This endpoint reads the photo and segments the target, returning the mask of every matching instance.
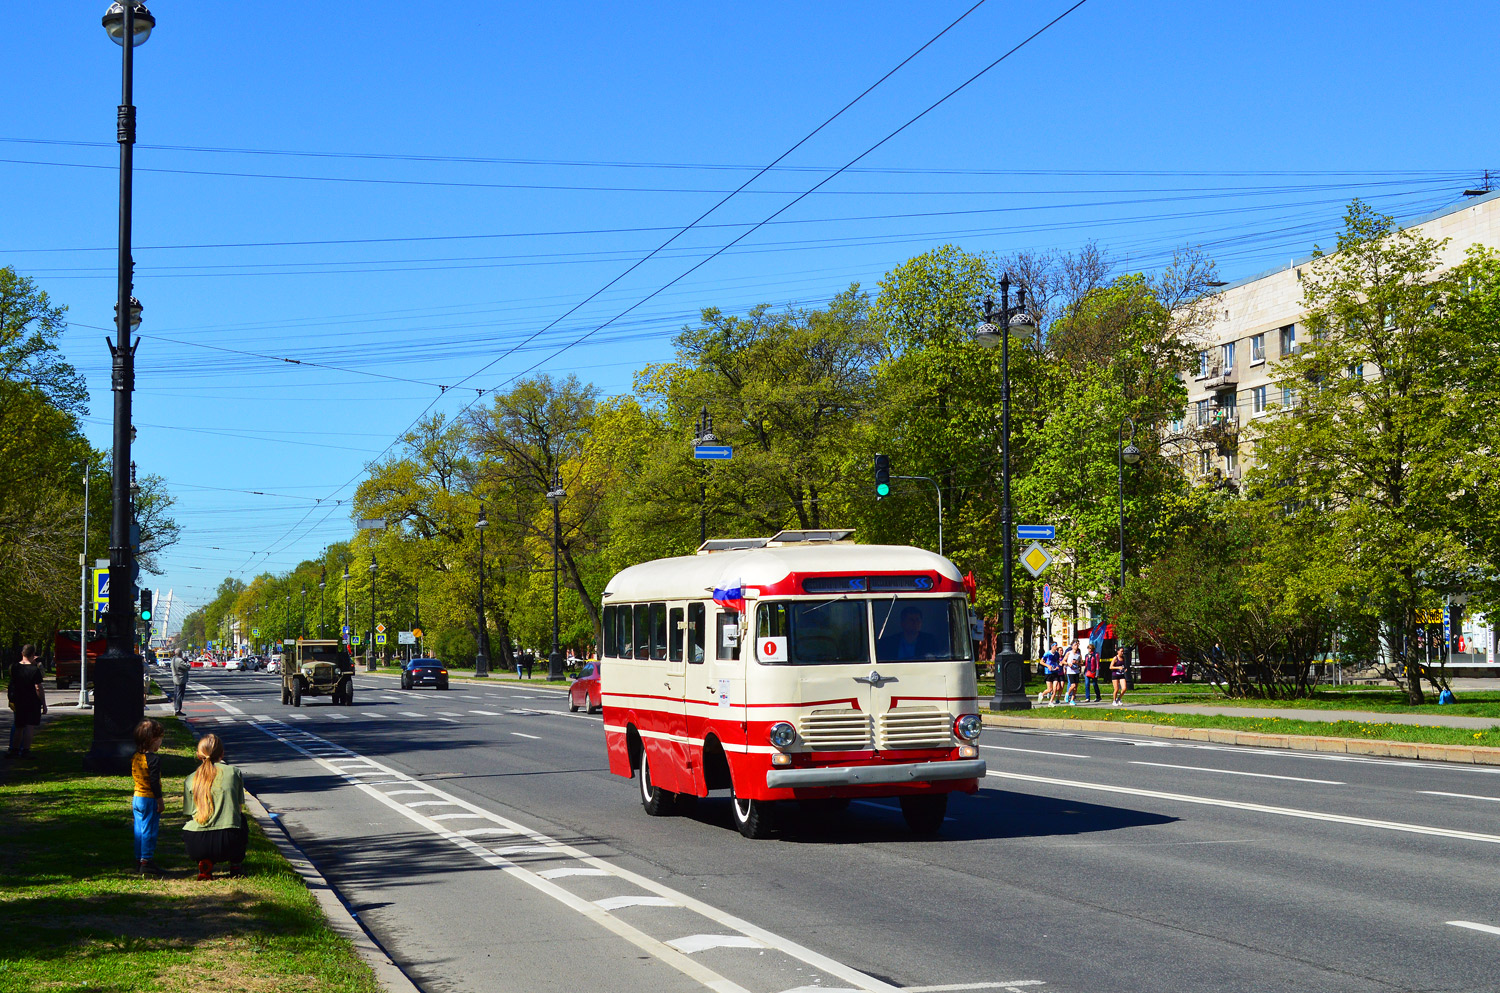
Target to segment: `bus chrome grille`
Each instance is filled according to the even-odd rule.
[[[879,749],[947,748],[953,744],[951,725],[953,720],[947,712],[933,707],[896,707],[880,716],[878,721],[877,740]]]
[[[868,748],[870,739],[870,721],[867,714],[851,708],[817,710],[801,716],[798,721],[798,732],[803,741],[813,749],[852,750]]]

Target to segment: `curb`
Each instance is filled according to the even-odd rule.
[[[390,993],[423,993],[366,930],[336,891],[303,852],[281,823],[279,815],[272,814],[252,792],[246,789],[244,793],[247,808],[267,836],[299,874],[308,890],[313,894],[332,930],[349,940],[362,960],[371,967],[380,986]]]
[[[985,725],[1012,728],[1037,728],[1080,731],[1126,733],[1152,737],[1299,751],[1308,751],[1500,766],[1500,747],[1447,745],[1323,736],[1237,731],[1230,729],[1193,727],[1055,718],[1014,718],[987,712],[982,714]]]

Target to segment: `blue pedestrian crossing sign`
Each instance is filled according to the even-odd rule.
[[[362,644],[362,637],[356,634],[352,636],[351,641],[353,645],[358,646]]]
[[[376,644],[383,645],[386,643],[386,634],[382,632],[376,634],[375,639]]]
[[[252,637],[258,638],[260,635],[258,628],[252,628]]]
[[[106,604],[109,597],[109,568],[97,568],[92,571],[93,579],[91,600],[96,604]]]

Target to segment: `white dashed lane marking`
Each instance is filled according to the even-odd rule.
[[[541,740],[538,736],[526,734],[518,732],[510,732],[512,735],[532,740]]]

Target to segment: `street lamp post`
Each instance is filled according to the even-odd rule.
[[[479,628],[475,661],[475,677],[487,677],[489,672],[488,632],[485,601],[484,550],[483,537],[489,523],[482,503],[474,526],[478,535],[478,592],[479,596],[478,611]]]
[[[1133,442],[1135,427],[1133,420],[1126,418],[1117,432],[1118,448],[1119,547],[1120,571],[1118,596],[1123,596],[1127,575],[1126,565],[1125,506],[1123,492],[1123,473],[1125,465],[1135,465],[1141,460],[1141,452]],[[1124,629],[1117,626],[1116,635],[1116,659],[1125,647]],[[1133,672],[1127,668],[1127,688],[1133,688],[1134,682]],[[1124,431],[1127,424],[1130,428],[1130,438],[1126,439]]]
[[[326,565],[320,571],[320,579],[318,584],[320,597],[319,604],[318,629],[318,636],[321,640],[324,636],[324,611],[326,580]]]
[[[367,671],[373,671],[378,667],[375,654],[376,618],[376,600],[375,579],[378,572],[378,564],[374,553],[372,550],[372,559],[368,569],[370,577],[371,620],[367,659]]]
[[[711,415],[706,405],[702,408],[695,438],[695,447],[718,444],[718,437],[713,433]],[[700,491],[700,546],[707,542],[706,527],[706,482],[708,469],[706,465],[699,466]]]
[[[285,596],[282,624],[282,640],[284,644],[290,640],[289,632],[290,630],[290,603],[291,595],[289,591]]]
[[[1012,553],[1013,532],[1009,451],[1010,441],[1010,389],[1008,357],[1012,316],[1016,317],[1015,326],[1035,329],[1035,323],[1026,310],[1024,286],[1018,288],[1018,305],[1013,316],[1009,298],[1010,281],[1007,273],[1001,280],[1001,306],[997,315],[991,297],[984,299],[985,324],[976,336],[982,346],[994,347],[996,337],[1001,350],[1002,395],[1002,497],[1003,603],[1001,623],[1001,646],[996,656],[996,690],[990,704],[991,710],[1029,709],[1031,705],[1025,690],[1024,662],[1015,647]],[[996,317],[1000,320],[998,330],[993,322]]]
[[[143,713],[141,656],[135,653],[133,591],[136,571],[135,553],[130,540],[131,508],[127,470],[131,460],[131,411],[134,346],[130,334],[139,323],[140,304],[131,297],[133,270],[131,245],[133,144],[135,140],[135,109],[133,103],[133,48],[147,40],[156,20],[142,3],[112,4],[101,21],[109,37],[122,47],[122,95],[117,117],[117,141],[120,148],[116,323],[117,341],[110,343],[114,401],[110,570],[113,587],[107,611],[105,654],[96,662],[94,677],[96,698],[92,744],[84,764],[96,772],[124,772],[134,751],[133,732]]]
[[[301,586],[301,616],[298,635],[300,637],[306,637],[307,632],[306,617],[305,618],[308,592],[306,583],[304,581]]]
[[[342,575],[343,585],[344,612],[341,639],[347,647],[349,643],[349,636],[352,632],[350,626],[349,599],[348,600],[350,575],[346,561]]]
[[[559,645],[559,558],[560,536],[560,502],[566,495],[561,483],[558,471],[554,469],[551,489],[544,495],[552,506],[554,522],[552,546],[553,558],[552,648],[549,658],[549,680],[561,680],[564,675],[563,657]]]

